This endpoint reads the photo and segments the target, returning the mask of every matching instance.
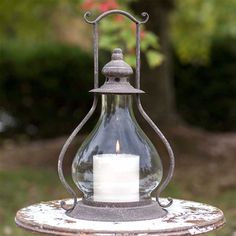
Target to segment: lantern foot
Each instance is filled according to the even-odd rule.
[[[100,202],[81,200],[83,201],[78,201],[75,207],[72,211],[65,213],[70,217],[78,219],[94,221],[107,221],[118,222],[131,221],[148,220],[163,217],[167,214],[167,211],[161,208],[159,204],[155,201],[149,200],[137,202],[114,203]]]

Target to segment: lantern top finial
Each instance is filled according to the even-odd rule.
[[[123,60],[123,56],[122,49],[118,48],[116,48],[113,50],[112,57],[111,56],[112,60]]]
[[[115,48],[113,51],[111,58],[111,61],[109,62],[103,67],[102,72],[107,78],[111,77],[120,78],[126,78],[130,75],[133,74],[133,70],[132,69],[123,59],[123,54],[121,49],[119,48]]]

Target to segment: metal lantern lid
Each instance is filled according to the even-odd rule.
[[[144,93],[144,91],[135,88],[129,83],[128,78],[129,76],[133,74],[133,71],[130,65],[127,64],[123,59],[123,54],[121,49],[119,48],[115,48],[117,49],[114,49],[111,57],[111,61],[106,64],[103,68],[102,71],[103,75],[107,78],[105,82],[100,88],[95,88],[97,89],[90,90],[90,92],[106,94],[108,93],[119,94],[131,94]]]
[[[106,77],[125,77],[125,78],[134,73],[131,67],[123,60],[123,56],[122,49],[119,48],[115,48],[113,51],[111,58],[111,61],[109,62],[103,67],[102,72]]]

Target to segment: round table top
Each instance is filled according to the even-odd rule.
[[[167,209],[168,213],[165,217],[151,220],[123,222],[105,222],[81,220],[72,218],[66,215],[64,210],[60,207],[60,200],[39,203],[22,209],[17,212],[15,220],[17,225],[27,230],[44,234],[65,236],[93,234],[96,235],[135,234],[148,234],[165,236],[188,235],[197,235],[215,230],[223,226],[225,222],[224,216],[222,211],[215,207],[197,202],[174,199],[173,204]],[[69,204],[73,200],[69,199],[65,201]],[[164,197],[161,201],[165,201]]]

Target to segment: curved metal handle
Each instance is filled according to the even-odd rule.
[[[129,13],[125,11],[114,9],[116,10],[113,10],[107,11],[98,16],[95,20],[89,20],[88,18],[92,15],[90,11],[88,11],[84,14],[84,18],[87,23],[92,24],[98,23],[100,21],[105,17],[112,14],[119,14],[123,15],[127,17],[135,23],[138,24],[142,24],[147,22],[149,18],[149,17],[148,13],[145,12],[141,13],[141,16],[144,17],[144,20],[141,20],[141,21],[137,19]]]
[[[169,156],[170,160],[169,168],[168,173],[166,178],[161,184],[157,190],[156,196],[156,200],[160,206],[164,208],[168,207],[172,204],[173,200],[172,199],[168,197],[168,203],[166,204],[162,204],[159,199],[161,193],[166,187],[169,183],[173,176],[175,163],[175,160],[173,151],[169,143],[165,137],[159,129],[151,119],[146,113],[143,108],[141,102],[140,98],[140,94],[137,94],[137,103],[138,109],[141,114],[146,121],[152,128],[159,137],[165,146]]]
[[[99,81],[98,80],[98,37],[99,39],[98,30],[98,23],[104,18],[109,15],[116,14],[124,15],[136,24],[136,61],[135,76],[135,80],[136,88],[140,90],[140,25],[146,23],[149,19],[149,14],[145,12],[141,13],[141,16],[145,18],[143,20],[139,20],[129,13],[121,10],[111,10],[106,12],[105,12],[100,15],[94,20],[89,20],[89,17],[91,17],[91,12],[87,11],[84,15],[84,19],[87,23],[92,24],[93,24],[94,28],[93,34],[94,50],[94,70],[95,80]]]
[[[73,140],[85,124],[90,118],[94,112],[96,108],[98,99],[97,96],[98,95],[94,95],[93,105],[88,113],[81,122],[74,130],[67,140],[66,141],[60,153],[58,161],[58,174],[61,182],[64,186],[66,188],[67,192],[73,196],[74,201],[72,206],[67,206],[66,202],[65,201],[61,201],[61,207],[67,211],[69,211],[73,210],[77,203],[77,197],[76,193],[68,183],[65,178],[63,172],[63,163],[65,155],[69,147]]]

